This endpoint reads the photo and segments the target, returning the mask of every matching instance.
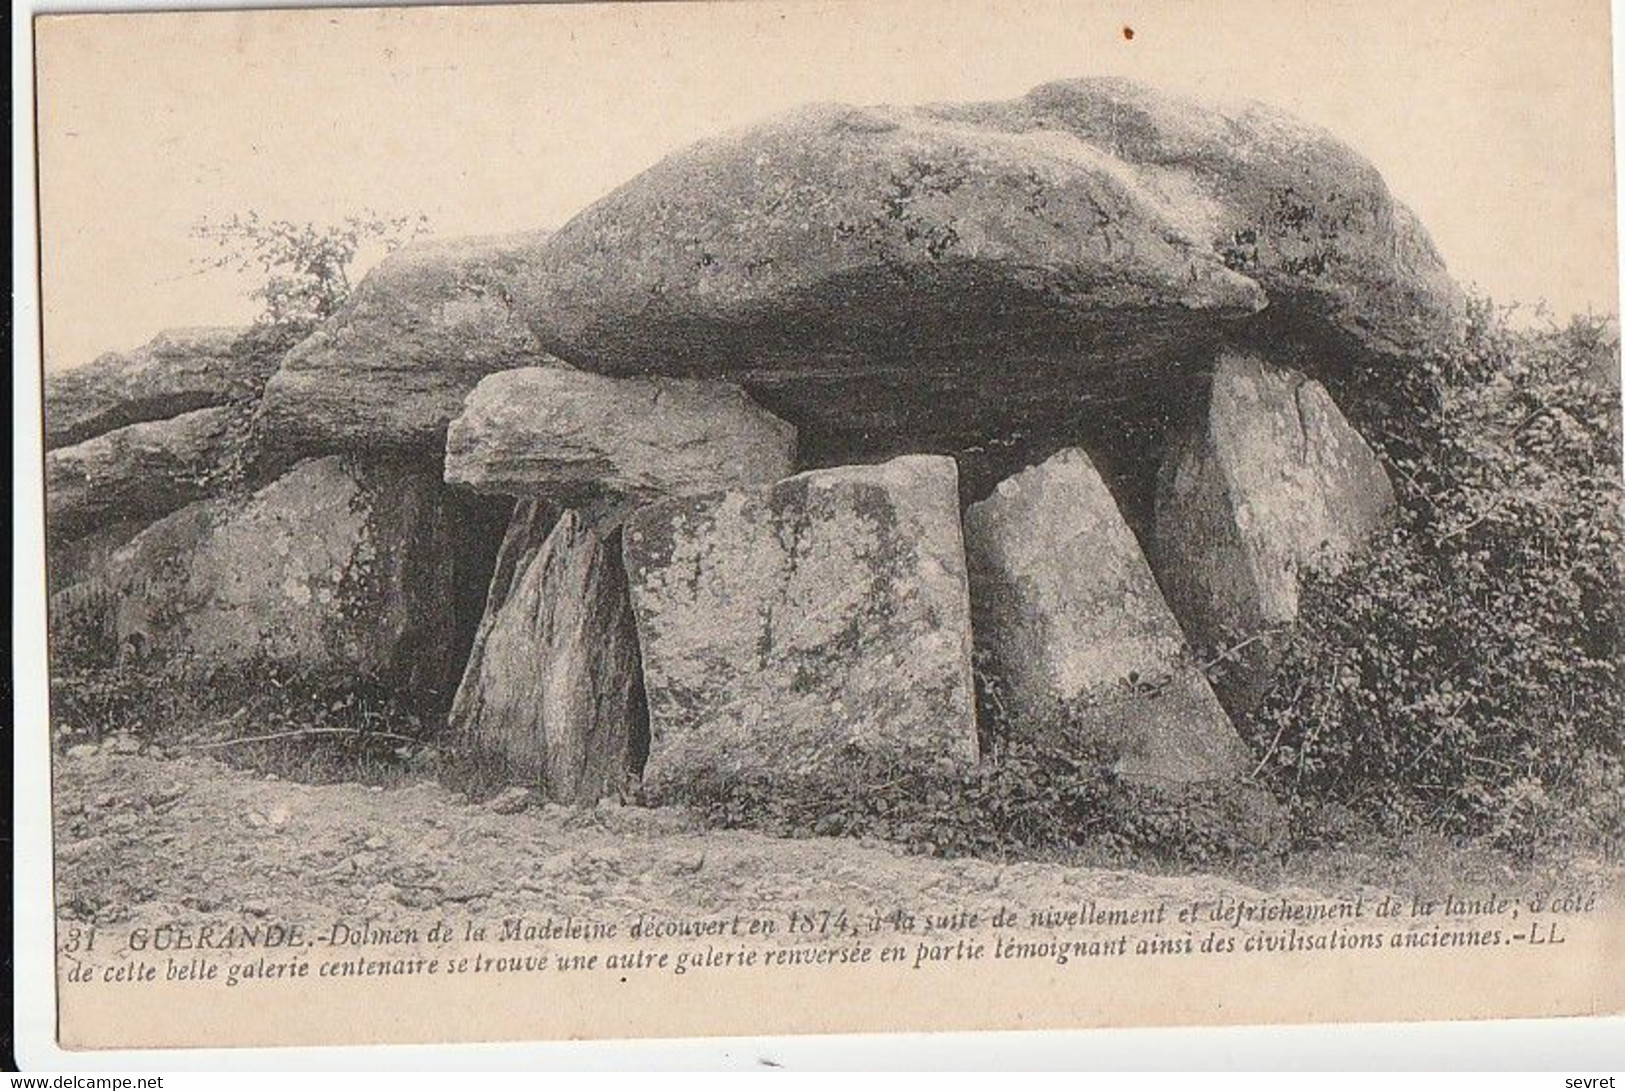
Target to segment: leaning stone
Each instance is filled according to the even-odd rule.
[[[517,508],[500,551],[485,614],[450,717],[450,727],[478,763],[493,763],[500,775],[538,786],[546,799],[566,803],[588,802],[621,791],[641,756],[646,727],[637,644],[622,561],[618,523],[612,513],[568,510],[561,515],[541,501],[523,501]]]
[[[886,463],[807,472],[769,486],[670,500],[640,511],[626,524],[625,548],[649,702],[650,750],[643,781],[656,796],[711,777],[753,772],[792,775],[837,769],[855,753],[876,753],[922,764],[969,764],[976,760],[969,609],[954,463],[943,457],[914,455]]]
[[[519,496],[546,496],[568,506],[627,500],[639,503],[722,488],[778,480],[792,472],[795,430],[755,405],[739,387],[727,383],[657,378],[619,379],[571,371],[530,368],[495,374],[479,382],[447,433],[446,480],[482,491]]]
[[[1246,749],[1192,658],[1133,535],[1086,453],[1070,448],[1000,484],[993,495],[967,509],[965,532],[976,643],[997,688],[998,715],[1010,735],[1068,755],[1104,755],[1123,776],[1177,782],[1230,778],[1245,771]]]
[[[1252,356],[1228,351],[1215,368],[1207,413],[1174,438],[1161,469],[1156,500],[1154,566],[1169,603],[1191,640],[1208,655],[1229,651],[1230,669],[1216,683],[1217,693],[1234,716],[1253,708],[1266,692],[1283,636],[1297,618],[1300,578],[1307,573],[1337,574],[1370,539],[1391,525],[1394,509],[1392,485],[1372,450],[1346,420],[1320,383]]]
[[[558,520],[560,511],[543,501],[521,500],[515,505],[503,534],[486,590],[482,615],[473,640],[463,677],[450,712],[450,722],[459,735],[468,731],[473,721],[477,688],[469,680],[479,677],[486,641],[512,594],[519,576],[531,562]]]

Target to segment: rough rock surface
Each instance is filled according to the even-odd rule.
[[[644,781],[657,793],[704,777],[750,771],[792,776],[837,763],[854,748],[904,755],[912,760],[968,763],[977,758],[968,598],[954,464],[949,458],[916,455],[887,463],[808,472],[770,486],[670,500],[639,511],[624,528],[625,552],[648,692],[651,743]]]
[[[342,310],[291,351],[266,387],[259,428],[270,449],[306,452],[409,450],[439,457],[447,423],[460,412],[463,399],[484,375],[525,366],[563,366],[541,349],[530,331],[511,309],[508,284],[546,236],[546,232],[421,242],[392,253],[360,282]]]
[[[363,469],[333,457],[307,461],[247,498],[224,497],[195,503],[157,522],[112,556],[109,578],[117,601],[114,624],[120,643],[176,661],[200,677],[261,662],[280,667],[385,679],[429,698],[444,690],[452,621],[447,529],[440,513],[440,483],[432,477],[386,469]]]
[[[1386,472],[1319,383],[1250,355],[1227,352],[1216,369],[1207,411],[1174,441],[1162,468],[1156,501],[1154,566],[1168,601],[1195,645],[1215,652],[1247,643],[1216,689],[1232,715],[1252,707],[1263,694],[1275,661],[1272,645],[1297,616],[1300,575],[1307,571],[1335,572],[1393,517],[1394,497]]]
[[[1055,436],[1101,448],[1207,368],[1220,339],[1293,336],[1373,355],[1403,352],[1457,324],[1462,302],[1430,240],[1371,165],[1328,134],[1265,106],[1209,107],[1117,79],[1051,83],[1008,103],[911,108],[812,106],[674,154],[588,208],[558,231],[517,279],[516,300],[546,346],[585,370],[732,378],[800,431],[803,465],[833,465],[923,449],[960,454],[962,472],[1000,458],[1000,450]]]
[[[45,454],[47,519],[52,541],[68,541],[87,535],[112,522],[137,518],[149,523],[207,495],[242,434],[240,413],[229,406],[197,410],[164,420],[144,422],[119,428],[71,446],[52,449]]]
[[[770,483],[793,472],[795,429],[755,406],[739,387],[726,383],[658,378],[620,379],[572,371],[528,368],[489,376],[478,384],[446,435],[446,481],[504,495],[543,496],[569,506],[628,500],[639,503],[745,484]]]
[[[275,368],[284,346],[270,330],[239,327],[207,327],[166,330],[138,349],[125,353],[106,353],[85,366],[46,374],[44,397],[44,434],[46,450],[79,443],[119,427],[173,417],[190,411],[252,398]]]
[[[968,508],[964,520],[975,638],[1000,686],[999,701],[1012,729],[1041,744],[1073,754],[1099,748],[1124,776],[1184,782],[1226,778],[1245,772],[1246,749],[1196,664],[1130,529],[1085,452],[1070,448],[1000,484],[992,496]]]
[[[53,535],[47,538],[47,566],[49,594],[54,598],[59,592],[93,578],[100,581],[104,575],[111,556],[150,524],[151,520],[134,517],[106,523],[81,538],[65,540]]]
[[[449,720],[454,737],[465,742],[478,762],[495,765],[502,777],[539,786],[547,799],[570,804],[618,794],[641,761],[647,742],[647,723],[637,643],[622,560],[620,530],[611,512],[558,511],[540,500],[519,502],[498,557],[484,617]]]

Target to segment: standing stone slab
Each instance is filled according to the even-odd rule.
[[[1133,535],[1087,454],[1070,448],[1000,484],[994,494],[966,511],[965,532],[976,642],[1000,682],[1003,709],[1012,734],[1068,754],[1098,747],[1114,758],[1117,771],[1125,776],[1183,782],[1233,777],[1245,771],[1246,750],[1189,651]]]
[[[259,664],[299,671],[380,678],[428,701],[444,694],[453,627],[449,553],[438,480],[424,474],[326,459],[308,460],[249,497],[227,497],[195,503],[153,524],[115,554],[109,564],[118,639],[179,664],[204,680]]]
[[[1215,687],[1232,715],[1251,709],[1264,695],[1274,668],[1280,636],[1297,618],[1300,577],[1311,570],[1334,575],[1372,537],[1391,524],[1395,499],[1386,472],[1319,383],[1249,355],[1227,352],[1216,366],[1207,414],[1173,439],[1161,470],[1156,498],[1154,562],[1165,596],[1193,642],[1207,650],[1236,649],[1234,665]]]
[[[543,495],[569,506],[622,498],[641,503],[743,484],[774,481],[791,473],[795,442],[795,429],[755,405],[740,388],[730,383],[658,378],[621,379],[570,371],[529,368],[495,374],[479,382],[447,433],[446,480],[482,491],[513,495]]]
[[[508,777],[539,784],[548,799],[577,804],[616,794],[634,770],[648,734],[637,643],[622,561],[619,523],[610,512],[565,511],[561,516],[547,503],[523,500],[517,507],[499,555],[485,616],[451,714],[451,729],[482,760],[495,762]]]
[[[954,462],[944,457],[912,455],[875,466],[855,466],[804,473],[765,488],[735,490],[664,502],[635,514],[625,528],[625,553],[641,645],[650,716],[650,749],[644,781],[658,792],[711,775],[760,772],[792,776],[837,764],[854,749],[893,754],[924,763],[971,763],[977,759],[968,596]]]
[[[539,500],[522,500],[515,503],[501,541],[485,595],[482,615],[473,640],[463,679],[450,712],[450,721],[454,729],[468,729],[479,708],[478,687],[469,683],[481,673],[485,646],[500,614],[512,596],[517,581],[558,521],[560,512],[553,506]]]

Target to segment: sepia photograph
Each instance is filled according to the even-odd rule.
[[[39,13],[33,21],[40,353],[16,364],[36,381],[48,705],[16,722],[50,760],[18,771],[49,786],[56,1043],[73,1051],[1426,1021],[1625,1015],[1625,582],[1612,41],[1608,0],[1239,0],[761,1]]]

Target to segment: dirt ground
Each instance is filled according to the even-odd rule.
[[[1372,852],[1330,851],[1251,867],[1244,880],[1211,874],[1156,874],[1047,864],[935,859],[909,854],[898,845],[827,838],[776,839],[749,832],[708,830],[685,811],[604,805],[589,810],[524,805],[506,796],[479,805],[433,782],[386,788],[353,783],[306,785],[230,767],[206,755],[151,757],[114,742],[57,756],[55,776],[57,892],[61,918],[99,924],[136,924],[204,914],[219,920],[361,918],[409,923],[461,908],[471,916],[522,914],[689,917],[725,910],[779,912],[787,906],[911,907],[1076,904],[1085,897],[1111,901],[1279,897],[1351,897],[1388,890],[1467,895],[1494,887],[1604,890],[1621,885],[1621,867],[1571,859],[1541,870],[1515,871],[1496,856],[1427,848],[1399,857]]]

